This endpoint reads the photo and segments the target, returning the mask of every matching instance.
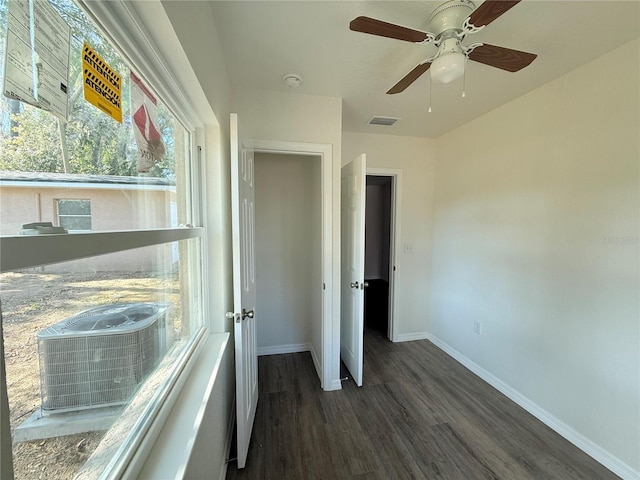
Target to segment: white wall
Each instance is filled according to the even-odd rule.
[[[231,106],[239,115],[251,138],[269,140],[331,144],[333,148],[333,159],[339,164],[341,158],[342,124],[342,100],[338,98],[274,92],[242,88],[234,90],[234,100]]]
[[[639,292],[639,145],[640,119],[639,76],[640,43],[636,40],[438,139],[436,173],[430,332],[574,430],[640,474],[640,343]],[[482,335],[473,334],[473,322],[482,321]]]
[[[188,59],[200,83],[199,87],[203,90],[206,97],[217,118],[225,137],[228,141],[231,94],[231,89],[221,44],[218,36],[212,9],[210,3],[197,0],[161,0],[162,5],[179,40],[182,48]],[[164,31],[165,36],[171,33]]]
[[[257,339],[259,352],[273,353],[279,351],[278,347],[310,345],[313,327],[322,322],[321,309],[313,310],[321,301],[322,293],[321,209],[319,157],[262,153],[255,153],[256,249],[257,308],[260,317]]]
[[[428,293],[430,288],[430,276],[432,213],[435,149],[435,140],[422,138],[352,133],[344,132],[343,137],[343,159],[348,161],[361,153],[367,153],[367,167],[402,169],[402,194],[400,200],[400,226],[401,240],[397,250],[396,278],[398,282],[397,290],[394,341],[427,337],[427,330]],[[403,243],[412,243],[414,253],[404,253]]]

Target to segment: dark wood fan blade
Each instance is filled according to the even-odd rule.
[[[529,65],[538,55],[488,44],[483,44],[472,51],[469,55],[469,59],[481,63],[511,72],[516,72]]]
[[[389,23],[368,17],[360,16],[350,22],[350,29],[355,31],[411,42],[422,42],[429,36],[423,32],[398,25]]]
[[[487,0],[476,9],[472,12],[469,18],[471,24],[477,27],[487,25],[502,15],[521,1],[522,0]]]
[[[428,63],[419,64],[388,91],[385,93],[390,94],[394,94],[399,93],[403,91],[410,85],[415,81],[429,69],[431,64],[427,62]]]

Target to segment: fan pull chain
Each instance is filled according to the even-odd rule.
[[[431,88],[432,84],[431,77],[429,74],[429,81],[428,98],[429,102],[428,103],[428,113],[430,113],[432,112],[431,103]]]
[[[461,96],[462,98],[466,98],[466,81],[467,61],[467,57],[465,56],[464,64],[463,79],[462,92]]]

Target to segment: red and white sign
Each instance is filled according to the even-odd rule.
[[[165,153],[165,149],[161,134],[159,133],[156,109],[157,101],[149,90],[135,74],[131,71],[131,106],[134,134],[138,150],[137,171],[140,173],[146,173],[156,164],[161,161]]]

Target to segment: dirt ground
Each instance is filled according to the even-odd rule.
[[[42,329],[68,317],[94,306],[122,302],[167,301],[179,306],[179,294],[176,279],[155,278],[146,273],[133,272],[69,273],[24,273],[12,272],[0,275],[0,297],[3,326],[8,395],[12,434],[14,428],[40,408],[40,378],[36,335]],[[51,479],[71,479],[98,445],[105,432],[91,432],[13,444],[14,471],[16,480]]]

